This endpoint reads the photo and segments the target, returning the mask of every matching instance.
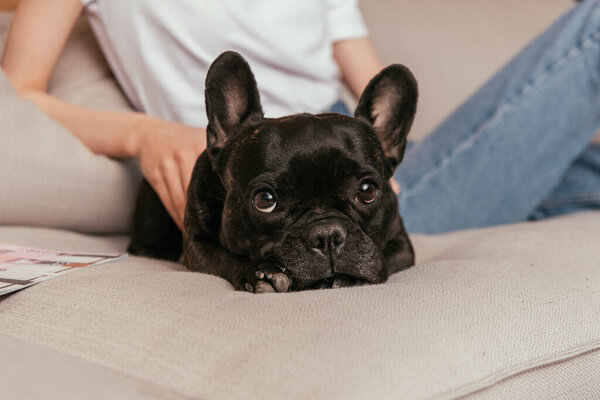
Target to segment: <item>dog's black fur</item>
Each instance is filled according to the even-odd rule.
[[[188,192],[183,237],[147,182],[143,183],[138,197],[132,242],[128,251],[134,254],[177,260],[183,251],[184,261],[190,270],[214,274],[227,279],[236,289],[257,292],[286,291],[384,282],[389,274],[414,265],[414,252],[398,212],[397,199],[388,181],[403,157],[407,136],[416,111],[417,84],[409,69],[400,65],[389,66],[372,79],[360,99],[354,118],[332,113],[315,115],[301,114],[280,118],[264,118],[255,79],[246,61],[238,53],[226,52],[216,59],[208,72],[205,95],[209,123],[207,127],[207,150],[200,155],[194,168]]]

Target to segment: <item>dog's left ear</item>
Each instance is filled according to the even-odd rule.
[[[228,51],[221,54],[211,65],[207,74],[205,94],[206,110],[208,119],[207,134],[207,145],[208,155],[214,170],[218,169],[218,157],[228,141],[238,132],[239,126],[250,119],[263,118],[262,108],[255,78],[248,64],[240,54],[232,51]]]
[[[372,79],[362,94],[355,112],[356,117],[369,123],[377,134],[382,145],[387,162],[385,171],[388,178],[392,176],[395,169],[402,160],[406,146],[408,134],[414,120],[418,95],[418,88],[415,78],[408,68],[402,65],[396,64],[387,67]]]

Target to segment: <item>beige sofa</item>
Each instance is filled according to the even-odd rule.
[[[597,210],[548,220],[431,236],[413,235],[418,265],[391,277],[385,285],[287,294],[256,295],[236,292],[221,278],[189,272],[177,264],[137,257],[65,275],[0,299],[0,398],[5,399],[232,399],[588,399],[600,397],[600,214]],[[0,225],[0,242],[57,249],[100,252],[124,252],[128,236],[117,233],[130,211],[131,190],[122,188],[140,179],[134,168],[89,153],[71,135],[27,103],[18,99],[10,85],[0,79]],[[572,4],[565,0],[392,1],[374,0],[361,3],[376,44],[387,62],[400,61],[412,67],[420,82],[422,95],[414,136],[423,136],[517,50]],[[94,107],[123,109],[127,107],[94,46],[85,23],[77,27],[52,80],[49,90],[68,101]],[[97,179],[99,173],[111,175],[115,191],[73,201],[51,192],[56,174],[72,174],[63,179]],[[63,209],[74,203],[88,205],[93,218],[111,218],[102,232],[82,234],[91,221],[73,221]],[[96,210],[106,202],[123,203],[122,214],[107,217]],[[46,145],[74,159],[64,164],[49,156]],[[48,210],[46,196],[55,196],[51,202],[64,201],[65,207]],[[48,187],[43,197],[31,182]],[[6,26],[9,15],[0,16],[0,26]]]

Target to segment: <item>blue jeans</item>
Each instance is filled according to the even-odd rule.
[[[526,48],[424,140],[409,146],[395,176],[402,189],[398,201],[407,230],[412,233],[435,233],[523,221],[582,210],[600,208],[600,146],[589,144],[600,126],[600,1],[587,0],[577,5]]]

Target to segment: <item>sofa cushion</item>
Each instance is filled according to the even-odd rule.
[[[0,104],[2,108],[0,115],[0,126],[2,130],[2,143],[0,150],[0,225],[29,225],[55,227],[85,232],[107,233],[126,232],[130,229],[135,197],[141,178],[138,164],[132,161],[120,162],[93,153],[69,131],[48,117],[31,102],[19,98],[3,71],[0,69]]]
[[[0,352],[2,359],[0,366],[0,376],[2,376],[2,399],[48,400],[69,399],[104,400],[114,399],[143,400],[179,400],[183,398],[145,381],[141,381],[126,377],[116,371],[107,368],[97,363],[58,351],[49,347],[7,335],[0,335]]]
[[[544,376],[531,371],[561,362],[570,364],[566,378],[593,365],[597,372],[599,357],[580,359],[584,353],[596,351],[600,346],[600,324],[596,321],[600,308],[600,212],[578,214],[545,221],[433,236],[414,236],[418,266],[393,275],[385,285],[283,294],[256,295],[234,291],[228,283],[214,276],[187,272],[178,264],[133,257],[127,260],[74,272],[0,299],[0,332],[43,344],[99,363],[132,378],[150,381],[184,397],[216,399],[239,398],[254,399],[277,398],[357,398],[454,398],[479,391],[480,396],[501,380],[513,390],[526,388],[518,378],[528,373],[540,380]],[[52,230],[2,227],[0,233],[2,240],[17,244],[83,251],[123,251],[128,238],[102,238]],[[547,385],[548,390],[562,390],[581,381],[563,381],[563,385]],[[587,377],[598,387],[600,376]],[[563,375],[555,367],[552,380]]]
[[[585,400],[596,399],[600,393],[600,380],[598,376],[600,365],[600,351],[596,350],[581,354],[580,355],[517,374],[485,389],[476,392],[462,399],[469,400],[529,400],[538,399],[542,400],[553,399],[568,399],[573,400],[578,399]]]
[[[141,177],[138,164],[132,161],[120,162],[93,153],[65,128],[47,116],[31,102],[19,98],[4,72],[0,69],[0,126],[2,137],[0,155],[0,225],[31,225],[64,228],[85,232],[105,233],[126,232],[130,230],[134,201]],[[70,102],[96,108],[127,109],[127,104],[117,88],[93,41],[89,28],[81,20],[77,25],[49,84],[50,90],[60,97]],[[10,22],[10,14],[0,13],[0,55],[4,42],[3,38]]]

